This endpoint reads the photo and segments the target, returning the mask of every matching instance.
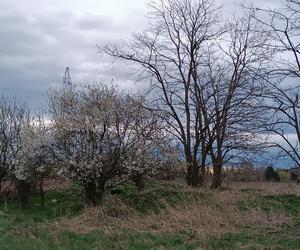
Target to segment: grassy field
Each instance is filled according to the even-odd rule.
[[[74,186],[52,189],[46,193],[46,205],[42,209],[38,196],[33,196],[27,206],[21,210],[16,203],[0,204],[0,249],[92,249],[300,249],[300,186],[284,183],[233,183],[228,189],[220,191],[212,191],[208,189],[189,189],[182,184],[152,181],[147,183],[145,191],[138,193],[134,186],[128,185],[121,187],[115,195],[106,194],[103,205],[99,208],[85,208],[83,195],[80,187]]]

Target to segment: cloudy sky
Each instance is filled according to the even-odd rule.
[[[147,12],[146,1],[141,0],[44,0],[0,0],[0,93],[9,96],[17,96],[28,102],[31,109],[36,110],[47,105],[47,89],[51,86],[61,86],[65,67],[70,66],[73,81],[84,83],[89,82],[109,82],[113,78],[117,78],[122,87],[134,88],[135,84],[129,70],[124,66],[115,66],[105,58],[101,57],[97,52],[96,45],[109,41],[129,38],[132,33],[142,30],[147,22],[145,16]],[[224,5],[224,13],[228,14],[238,9],[231,0],[217,0]],[[275,8],[279,0],[260,1],[256,0],[242,2],[268,5]]]

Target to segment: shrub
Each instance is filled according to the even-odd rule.
[[[276,172],[272,166],[270,166],[266,168],[265,173],[265,177],[266,181],[270,181],[279,182],[280,180],[279,174]]]

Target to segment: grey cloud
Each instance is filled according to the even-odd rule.
[[[142,30],[146,22],[144,9],[135,8],[134,3],[130,2],[131,9],[121,16],[118,15],[124,10],[118,9],[116,13],[98,13],[92,9],[74,9],[71,1],[47,1],[21,0],[0,0],[0,93],[8,95],[16,95],[26,99],[29,103],[30,107],[36,109],[41,105],[45,106],[47,102],[47,89],[51,86],[60,86],[62,82],[62,76],[66,66],[71,67],[73,81],[85,83],[90,82],[105,82],[110,83],[112,78],[117,78],[121,86],[128,89],[138,88],[143,85],[136,84],[134,70],[123,64],[112,64],[108,58],[98,55],[96,45],[104,43],[111,40],[126,39],[135,31]],[[91,7],[101,3],[97,0],[88,0],[85,5],[83,1],[74,1],[74,5]],[[112,6],[119,4],[124,7],[124,2],[116,1]],[[141,4],[140,0],[135,2]],[[103,5],[107,4],[102,1]]]
[[[97,32],[105,30],[105,31],[109,31],[113,30],[116,32],[120,29],[114,25],[114,21],[108,17],[106,17],[98,15],[88,14],[84,14],[86,15],[79,16],[76,21],[76,27],[80,29],[80,30],[89,31],[95,31]]]
[[[99,72],[101,62],[97,53],[96,44],[103,39],[107,39],[108,35],[103,35],[102,32],[104,27],[114,33],[112,25],[108,29],[109,20],[95,18],[95,16],[80,16],[63,13],[59,13],[50,17],[36,16],[37,15],[28,16],[15,10],[0,16],[0,92],[9,95],[25,96],[29,102],[30,106],[36,108],[36,105],[46,103],[46,96],[49,86],[61,84],[62,75],[65,67],[69,66],[74,69],[74,79],[79,78],[78,81],[87,81],[99,80],[94,78],[100,77],[109,78],[100,71]],[[87,26],[92,25],[96,32],[91,34],[84,29],[80,29],[78,26]]]

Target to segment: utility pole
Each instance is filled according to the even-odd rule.
[[[70,68],[68,67],[66,67],[65,73],[63,78],[63,82],[64,86],[71,86],[72,84],[72,82],[70,72]]]

